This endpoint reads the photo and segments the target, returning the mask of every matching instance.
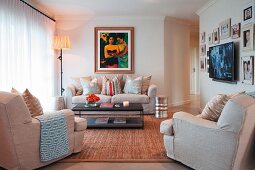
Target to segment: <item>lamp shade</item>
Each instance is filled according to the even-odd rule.
[[[55,36],[54,39],[53,48],[56,49],[67,49],[71,47],[69,36]]]

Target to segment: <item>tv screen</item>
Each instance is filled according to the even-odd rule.
[[[234,43],[232,42],[228,43],[215,46],[209,48],[209,77],[215,79],[213,80],[231,81],[235,81],[235,68],[234,49]]]

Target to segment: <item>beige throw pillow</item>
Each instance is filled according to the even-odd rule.
[[[38,99],[30,93],[28,89],[26,89],[24,93],[22,95],[25,102],[32,116],[32,117],[42,115],[43,113],[43,108],[42,108],[40,103]]]
[[[148,90],[148,89],[150,85],[151,77],[153,76],[149,75],[151,76],[143,76],[142,85],[142,94],[146,94],[147,96]]]
[[[32,117],[42,115],[43,113],[43,108],[42,108],[40,103],[38,99],[30,93],[30,92],[27,88],[23,93],[23,94],[18,91],[14,88],[12,88],[11,91],[11,93],[17,94],[22,96],[23,99],[32,116]]]
[[[230,98],[227,95],[223,94],[218,94],[209,101],[206,105],[201,114],[201,116],[204,120],[205,119],[213,121],[217,121],[218,120],[223,109],[225,105]]]
[[[76,95],[82,95],[83,91],[83,88],[80,82],[80,79],[87,80],[87,81],[91,81],[91,76],[86,76],[88,77],[71,77],[72,81],[72,83],[75,87],[76,93]]]

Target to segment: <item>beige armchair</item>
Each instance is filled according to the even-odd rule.
[[[184,112],[178,112],[174,114],[173,119],[166,120],[161,123],[160,131],[164,134],[164,144],[167,152],[167,156],[195,169],[230,170],[228,169],[243,170],[253,169],[255,166],[251,164],[255,159],[255,99],[246,95],[240,95],[229,100],[225,106],[217,123],[215,122],[203,119]]]
[[[68,141],[69,145],[69,149],[68,154],[60,158],[47,162],[40,162],[40,124],[38,120],[31,117],[30,113],[21,96],[5,92],[0,92],[0,167],[8,169],[33,169],[41,167],[63,158],[69,155],[74,152],[78,152],[81,151],[84,134],[84,129],[85,131],[87,125],[86,120],[84,121],[79,120],[75,123],[74,113],[70,110],[61,110],[65,115],[67,121]]]

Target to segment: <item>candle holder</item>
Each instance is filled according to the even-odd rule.
[[[129,101],[123,101],[123,107],[129,107]]]

